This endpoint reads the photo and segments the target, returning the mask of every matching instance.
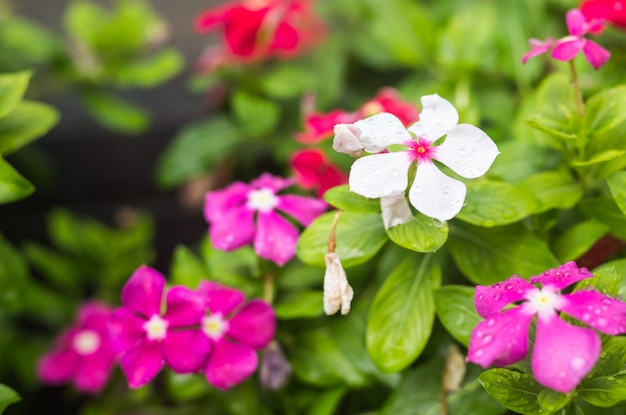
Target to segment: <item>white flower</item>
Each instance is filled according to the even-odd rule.
[[[349,313],[352,299],[354,294],[352,287],[348,283],[346,274],[337,255],[333,252],[328,252],[325,256],[326,269],[324,277],[324,295],[323,299],[324,305],[324,310],[327,315],[332,315],[341,309],[341,314],[345,315]]]
[[[362,155],[364,147],[359,137],[361,133],[358,128],[351,124],[336,124],[334,130],[333,149],[338,152],[344,153],[354,157],[358,157]]]
[[[444,174],[432,161],[436,160],[464,178],[476,178],[486,173],[498,154],[497,146],[481,129],[468,124],[458,124],[458,114],[452,103],[434,94],[421,97],[422,109],[420,120],[406,129],[398,118],[388,113],[381,113],[356,122],[352,126],[351,132],[360,131],[359,139],[365,150],[370,153],[377,153],[360,158],[353,163],[349,178],[350,190],[367,198],[381,198],[401,195],[406,191],[409,181],[408,173],[412,163],[417,162],[417,169],[413,183],[409,191],[409,200],[418,211],[428,216],[442,221],[450,219],[458,213],[464,204],[466,187],[463,183]],[[432,145],[446,135],[445,140],[438,145]],[[395,151],[397,147],[401,147],[401,151]]]

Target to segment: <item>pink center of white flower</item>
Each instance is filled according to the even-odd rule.
[[[524,306],[528,311],[539,315],[540,317],[545,316],[552,315],[554,311],[562,306],[563,302],[562,296],[551,289],[543,287],[543,289],[529,290],[526,296],[527,302]]]
[[[149,340],[160,341],[164,339],[167,334],[167,330],[169,323],[168,321],[155,314],[147,321],[141,326],[145,331]]]
[[[406,146],[410,148],[409,153],[412,161],[417,161],[418,163],[431,161],[430,160],[435,156],[436,148],[431,146],[431,142],[423,137],[418,137],[418,141],[409,140],[404,143]]]
[[[261,188],[263,189],[254,190],[248,193],[247,198],[247,207],[250,209],[266,213],[272,211],[278,204],[278,199],[275,194],[271,189],[265,188]]]
[[[216,313],[203,317],[201,324],[203,332],[212,340],[217,341],[221,339],[226,331],[228,330],[229,326],[227,321],[225,321],[220,313]]]
[[[100,337],[98,333],[92,330],[83,330],[78,333],[73,339],[73,347],[76,352],[80,355],[84,356],[89,355],[97,351],[100,346],[101,342]]]

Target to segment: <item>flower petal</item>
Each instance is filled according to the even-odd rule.
[[[135,347],[145,335],[145,331],[142,327],[146,320],[139,317],[126,307],[121,307],[112,314],[108,324],[110,343],[114,353],[124,352]]]
[[[230,210],[218,221],[212,222],[209,229],[209,233],[212,245],[219,250],[230,251],[252,242],[254,235],[254,211],[245,207],[235,207]]]
[[[273,308],[268,304],[261,300],[255,299],[248,303],[228,321],[229,328],[226,334],[239,343],[250,347],[254,349],[259,349],[264,347],[271,341],[274,336],[276,327],[276,317]]]
[[[40,380],[44,383],[52,385],[56,385],[66,383],[73,379],[80,363],[80,356],[74,350],[70,350],[63,348],[59,348],[42,356],[37,363],[37,374]]]
[[[533,354],[531,363],[534,376],[539,383],[550,388],[562,393],[570,393],[582,379],[592,369],[600,355],[601,349],[601,341],[599,336],[591,329],[572,326],[560,319],[557,315],[553,314],[547,318],[540,318],[537,323],[537,329]]]
[[[113,311],[111,307],[98,301],[91,300],[84,303],[80,308],[78,312],[77,322],[80,327],[91,328],[95,326],[98,327],[106,327],[106,323]]]
[[[529,41],[530,47],[531,45],[531,50],[525,54],[522,58],[522,63],[525,64],[530,58],[546,53],[554,46],[556,41],[551,38],[542,41],[538,39],[531,38]]]
[[[169,328],[173,328],[185,326],[195,325],[200,323],[205,314],[206,304],[205,298],[202,294],[182,286],[174,286],[167,292],[166,307],[166,313],[163,317],[170,322]]]
[[[163,353],[167,363],[176,373],[193,373],[202,369],[205,364],[211,348],[211,343],[209,338],[200,330],[187,330],[183,331],[168,331],[166,338],[162,341]]]
[[[293,195],[279,195],[276,209],[281,210],[304,225],[307,226],[327,209],[328,205],[323,200],[315,198]]]
[[[376,154],[363,157],[356,160],[352,165],[349,177],[349,184],[350,190],[356,193],[369,198],[375,198],[392,196],[396,196],[404,193],[408,185],[408,171],[412,163],[408,152],[400,152]]]
[[[77,368],[74,383],[76,389],[90,393],[97,393],[103,389],[107,382],[113,368],[114,359],[114,355],[108,346],[104,350],[102,348],[92,355],[84,356]]]
[[[347,154],[353,157],[359,157],[363,154],[364,146],[360,139],[361,132],[360,129],[352,124],[338,124],[334,126],[333,149],[338,152]]]
[[[420,120],[416,123],[409,127],[409,131],[419,137],[423,137],[433,142],[449,132],[453,127],[457,125],[459,117],[456,109],[450,102],[436,94],[421,96],[422,108],[420,115]]]
[[[246,205],[248,193],[252,190],[250,186],[241,182],[236,182],[223,189],[209,192],[205,196],[204,216],[208,223],[218,223],[234,209],[241,208]]]
[[[269,212],[258,212],[257,223],[257,229],[254,242],[254,249],[257,254],[263,258],[271,260],[281,266],[291,259],[295,254],[298,237],[299,234],[297,228],[284,218],[275,212],[271,211]]]
[[[419,163],[414,181],[409,192],[409,199],[411,203],[417,210],[425,215],[442,221],[450,219],[456,215],[461,209],[465,200],[466,190],[466,186],[461,182],[447,176],[443,173],[431,162]]]
[[[202,293],[205,297],[207,307],[210,313],[219,313],[224,317],[228,316],[229,314],[243,303],[245,296],[242,291],[213,282],[209,281],[202,281],[198,289],[198,292]]]
[[[576,9],[572,9],[567,12],[565,18],[569,33],[572,36],[583,36],[586,32],[586,19],[580,10]]]
[[[413,140],[413,138],[409,133],[400,120],[394,115],[389,113],[383,112],[358,121],[353,124],[360,132],[359,138],[366,151],[372,153],[378,153],[386,149],[391,145],[396,144],[402,144],[408,140]]]
[[[285,178],[277,176],[272,175],[268,173],[262,173],[257,179],[253,180],[250,184],[253,188],[258,189],[268,189],[275,193],[279,192],[281,190],[294,184],[294,180],[289,178]]]
[[[123,355],[120,362],[121,369],[126,377],[130,388],[135,389],[143,386],[150,382],[158,373],[163,368],[164,362],[161,343],[153,341],[146,340],[140,342],[136,347]]]
[[[246,379],[255,371],[258,364],[258,357],[255,351],[250,347],[234,344],[224,339],[215,343],[207,364],[205,374],[206,378],[209,383],[217,388],[224,390],[228,389],[238,384]]]
[[[540,283],[543,287],[550,286],[554,287],[557,292],[581,280],[593,277],[593,275],[585,268],[578,268],[575,263],[575,262],[571,261],[556,268],[547,270],[540,275],[530,278],[530,284],[536,284]]]
[[[606,334],[615,335],[626,333],[626,303],[607,296],[597,291],[584,290],[561,296],[567,301],[558,309],[574,317],[588,325]]]
[[[491,365],[504,366],[514,363],[524,358],[528,351],[528,331],[533,314],[524,312],[522,307],[518,307],[493,315],[479,323],[474,329],[471,336],[468,350],[467,361],[472,362],[486,368]]]
[[[583,52],[588,62],[597,70],[607,62],[610,57],[610,52],[591,40],[586,40],[585,44],[583,48]]]
[[[486,173],[493,163],[496,157],[499,153],[496,145],[488,135],[480,129],[469,124],[461,124],[454,127],[448,134],[446,139],[441,145],[437,147],[434,158],[447,166],[462,177],[469,178],[476,178]]]
[[[380,199],[381,211],[384,225],[386,229],[409,222],[413,219],[413,214],[406,198],[404,194],[391,197],[383,197]]]
[[[562,61],[568,61],[574,59],[583,48],[586,41],[584,38],[577,39],[571,39],[565,40],[561,40],[557,41],[556,45],[551,54],[552,58]]]
[[[475,292],[475,304],[476,310],[482,317],[487,318],[497,314],[507,305],[525,299],[527,292],[531,290],[536,291],[537,289],[527,281],[519,277],[515,276],[502,282],[494,284],[490,286],[477,286]]]
[[[165,285],[165,278],[156,270],[144,265],[138,268],[124,286],[121,295],[121,300],[122,304],[134,312],[142,314],[148,318],[154,314],[160,315],[161,303],[163,296],[163,292]]]

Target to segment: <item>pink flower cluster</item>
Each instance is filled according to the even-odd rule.
[[[146,385],[167,365],[176,373],[194,373],[203,372],[208,382],[219,389],[227,389],[243,381],[256,370],[258,363],[257,350],[264,348],[273,338],[276,326],[275,313],[269,304],[256,299],[244,304],[243,292],[204,280],[196,291],[177,285],[166,290],[164,276],[150,267],[143,266],[136,270],[122,290],[122,306],[115,311],[98,303],[89,303],[81,308],[77,322],[60,336],[54,349],[40,359],[38,370],[40,378],[46,383],[55,384],[73,381],[77,389],[95,394],[104,387],[114,364],[118,360],[130,388],[136,388]]]
[[[562,393],[570,393],[591,370],[600,356],[602,346],[600,337],[596,331],[610,335],[626,334],[626,303],[592,290],[582,290],[567,294],[560,294],[561,290],[581,280],[594,277],[587,269],[577,267],[573,261],[554,269],[550,269],[538,276],[530,278],[530,282],[516,276],[491,286],[477,286],[475,293],[475,304],[477,312],[485,319],[474,328],[470,341],[467,360],[486,368],[491,365],[502,366],[509,365],[524,359],[528,353],[529,345],[528,332],[533,317],[537,316],[536,331],[531,361],[532,370],[536,380],[541,384]],[[561,318],[558,311],[568,314],[591,328],[569,324]]]

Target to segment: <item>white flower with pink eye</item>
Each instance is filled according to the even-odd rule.
[[[470,124],[457,124],[459,116],[453,104],[434,94],[421,97],[422,109],[419,120],[407,129],[397,117],[388,113],[381,113],[348,125],[352,134],[356,131],[365,151],[373,154],[359,158],[352,165],[349,178],[350,190],[367,198],[381,198],[403,195],[409,184],[409,170],[413,163],[417,164],[416,174],[408,194],[411,205],[424,215],[443,221],[451,219],[459,212],[465,202],[466,187],[463,183],[444,174],[433,161],[443,164],[464,178],[475,178],[485,174],[499,153],[496,145],[485,132]]]

